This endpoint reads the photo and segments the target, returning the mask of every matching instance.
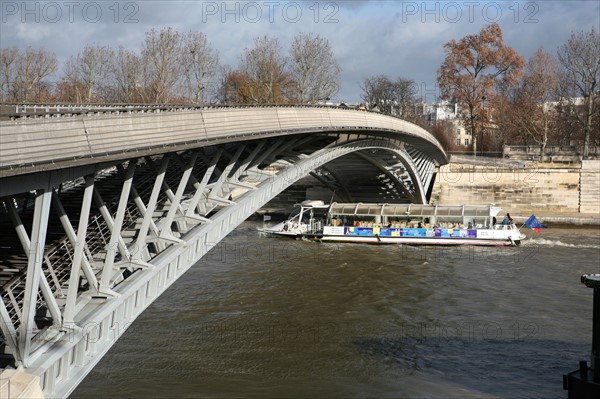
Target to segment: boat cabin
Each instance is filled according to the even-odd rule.
[[[437,205],[405,204],[343,204],[333,203],[330,208],[329,213],[331,220],[328,224],[334,226],[388,227],[403,228],[444,228],[467,229],[493,229],[496,225],[501,226],[496,218],[501,209],[490,205],[467,205],[459,206]]]

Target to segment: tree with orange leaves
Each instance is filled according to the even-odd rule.
[[[461,108],[463,123],[472,136],[473,152],[476,156],[477,146],[477,136],[489,122],[490,109],[485,110],[484,101],[488,100],[492,105],[495,101],[497,85],[502,84],[513,84],[520,75],[524,62],[523,58],[503,42],[502,31],[499,25],[495,23],[484,27],[478,34],[467,35],[458,41],[452,40],[444,45],[446,57],[438,72],[438,83],[440,87],[442,98],[457,101]]]

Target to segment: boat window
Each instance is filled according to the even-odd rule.
[[[448,207],[448,210],[447,215],[449,216],[462,217],[462,207],[456,206],[458,207]]]
[[[422,210],[421,214],[424,216],[431,216],[435,215],[435,207],[427,206],[425,207],[423,207]]]
[[[301,208],[299,207],[297,207],[293,209],[288,218],[288,220],[290,220],[296,217],[297,217],[300,212]]]
[[[407,214],[409,205],[403,205],[405,204],[399,205],[393,204],[389,204],[384,207],[383,211],[383,215],[388,216],[403,216]]]
[[[310,212],[307,208],[302,214],[301,219],[301,223],[306,224],[308,224],[310,220]]]
[[[360,205],[357,207],[356,214],[359,215],[378,215],[380,211],[381,206],[365,205]]]

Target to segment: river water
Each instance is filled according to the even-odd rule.
[[[588,360],[591,347],[592,290],[580,283],[581,273],[600,273],[600,230],[596,228],[549,228],[538,234],[527,231],[529,238],[518,248],[489,248],[477,247],[441,248],[321,243],[261,237],[256,231],[257,222],[245,222],[193,267],[142,314],[74,392],[72,397],[87,398],[101,397],[304,398],[567,398],[562,388],[562,374],[577,369],[580,358]]]

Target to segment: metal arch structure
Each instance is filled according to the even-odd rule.
[[[423,153],[413,157],[401,146],[386,149],[380,148],[356,152],[353,157],[348,156],[332,161],[322,168],[330,174],[338,184],[327,184],[335,189],[339,189],[343,194],[343,200],[349,202],[385,202],[396,203],[400,202],[421,203],[428,203],[427,192],[434,174],[436,166],[432,160],[425,162],[418,162],[426,158]],[[347,181],[352,179],[366,182],[373,181],[378,192],[372,193],[367,187],[361,186],[358,191],[348,189],[352,184]],[[353,168],[349,173],[349,168]]]
[[[1,347],[10,365],[40,377],[44,393],[53,397],[67,397],[140,313],[232,230],[290,185],[310,173],[355,201],[425,203],[436,167],[447,160],[437,141],[422,129],[392,117],[352,110],[301,107],[289,108],[247,108],[102,110],[82,117],[81,113],[0,123],[0,223],[2,230],[0,284]]]

